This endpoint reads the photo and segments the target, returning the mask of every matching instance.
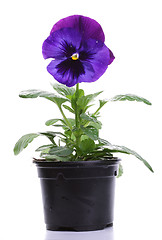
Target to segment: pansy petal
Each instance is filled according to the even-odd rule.
[[[109,48],[110,56],[110,60],[109,65],[112,63],[115,58],[111,50]]]
[[[92,78],[87,79],[86,82],[91,82],[95,81],[101,77],[106,70],[108,66],[109,65],[111,64],[115,57],[114,56],[110,49],[104,44],[102,42],[94,40],[95,39],[88,39],[83,45],[83,50],[80,55],[80,58],[84,66],[84,63],[89,62],[92,66],[95,72]]]
[[[58,75],[58,71],[56,67],[56,66],[62,62],[63,61],[57,60],[52,60],[48,66],[47,67],[47,71],[59,82],[63,84],[66,84],[66,79],[64,79],[59,73]]]
[[[100,50],[103,46],[105,44],[101,41],[96,40],[92,39],[88,39],[88,40],[83,42],[82,45],[82,49],[83,49],[88,52],[95,53],[99,51],[99,48]]]
[[[74,86],[78,81],[79,76],[83,75],[85,74],[85,70],[83,64],[78,60],[79,61],[74,61],[70,59],[67,59],[63,61],[57,60],[53,60],[47,67],[48,72],[59,82],[68,86],[69,87]]]
[[[63,28],[61,29],[56,31],[50,34],[50,35],[44,42],[42,48],[43,57],[46,59],[49,58],[63,59],[65,57],[70,57],[80,46],[82,38],[81,34],[76,30],[71,28]]]
[[[78,83],[85,82],[93,82],[93,78],[95,74],[95,72],[92,65],[90,63],[86,62],[82,65],[84,66],[85,74],[80,75],[77,81]]]
[[[97,52],[94,56],[93,62],[92,60],[91,63],[94,69],[95,73],[93,77],[92,81],[96,81],[97,80],[103,75],[106,70],[108,66],[109,65],[111,64],[115,57],[114,57],[112,53],[106,45],[104,45],[101,50]]]
[[[96,54],[98,51],[102,50],[102,47],[105,46],[103,42],[92,39],[89,39],[82,44],[83,45],[81,50],[86,51],[84,52],[90,53],[90,55]],[[111,50],[109,48],[109,54],[110,58],[109,65],[112,63],[115,58]]]
[[[101,50],[104,45],[104,43],[100,41],[92,39],[88,39],[87,41],[82,42],[82,48],[81,46],[79,54],[80,56],[80,60],[82,61],[86,61],[93,60],[94,56],[97,52]]]
[[[57,67],[58,65],[62,63],[62,61],[57,60],[53,60],[47,67],[48,72],[60,83],[65,85],[69,87],[73,86],[77,83],[77,79],[75,77],[74,79],[71,73],[70,70],[66,70],[64,73],[64,74],[59,71]]]
[[[66,28],[69,27],[78,30],[82,35],[84,39],[88,39],[90,38],[98,40],[104,42],[105,40],[104,32],[103,31],[101,26],[98,22],[91,18],[80,15],[73,15],[62,19],[56,23],[53,27],[51,31],[51,33],[56,31],[62,28]]]

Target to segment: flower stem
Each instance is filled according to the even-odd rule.
[[[80,132],[79,134],[80,130],[80,120],[79,111],[77,103],[79,96],[79,84],[80,83],[76,84],[76,88],[75,97],[76,101],[75,104],[76,102],[75,109],[75,117],[76,133],[76,156],[78,157],[79,154],[78,153],[79,146],[80,140]]]
[[[93,115],[97,115],[97,114],[101,108],[100,106]]]
[[[76,86],[76,91],[75,95],[76,99],[76,107],[75,116],[76,128],[80,127],[79,126],[79,114],[78,110],[77,101],[79,97],[79,82]]]
[[[71,131],[72,129],[72,127],[70,123],[66,117],[60,105],[59,109],[62,115],[65,122],[70,129]]]

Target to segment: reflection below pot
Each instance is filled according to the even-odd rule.
[[[114,240],[114,232],[113,227],[108,227],[110,228],[106,228],[103,230],[98,231],[76,232],[68,232],[50,231],[46,230],[46,235],[45,240],[79,240]]]

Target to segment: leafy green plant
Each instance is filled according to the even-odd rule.
[[[53,27],[48,38],[43,42],[42,49],[43,58],[52,60],[47,66],[47,70],[60,84],[54,84],[52,93],[35,89],[24,91],[19,94],[20,98],[35,98],[42,97],[56,104],[62,116],[61,118],[55,118],[46,121],[45,125],[53,127],[54,131],[43,132],[27,134],[21,137],[16,144],[14,148],[15,155],[19,154],[30,143],[39,136],[44,136],[49,139],[49,144],[41,146],[35,150],[40,153],[40,157],[46,161],[81,161],[113,159],[113,154],[118,152],[132,155],[144,163],[147,168],[153,172],[152,168],[147,161],[134,151],[126,147],[112,144],[106,140],[100,138],[99,133],[101,129],[102,125],[99,119],[100,111],[106,103],[114,101],[133,101],[142,102],[148,105],[152,105],[149,101],[141,97],[132,94],[118,95],[108,100],[100,100],[97,109],[90,111],[94,101],[103,91],[86,95],[83,89],[79,89],[79,83],[86,82],[90,83],[99,79],[105,72],[110,64],[114,61],[115,57],[113,53],[105,44],[105,35],[99,23],[93,19],[80,15],[73,15],[60,20]],[[119,163],[119,172],[118,176],[122,176],[123,170],[122,165]],[[64,110],[68,111],[73,116],[70,118],[66,117]],[[62,130],[56,131],[57,128]]]
[[[103,159],[103,160],[112,158],[114,153],[122,153],[134,155],[138,159],[143,162],[148,169],[153,172],[153,170],[149,163],[133,150],[123,146],[113,145],[109,142],[99,137],[99,132],[102,128],[102,124],[99,119],[101,109],[106,103],[114,101],[133,101],[142,102],[148,105],[152,105],[149,101],[141,97],[134,95],[127,94],[125,95],[118,95],[108,100],[100,100],[97,109],[91,113],[90,110],[96,97],[103,93],[101,92],[85,95],[84,89],[79,89],[79,84],[76,85],[76,89],[73,87],[67,87],[61,84],[54,84],[53,87],[54,92],[52,93],[34,89],[32,90],[22,91],[19,96],[22,98],[36,98],[41,97],[51,101],[56,104],[63,118],[56,118],[45,121],[46,126],[52,127],[55,131],[51,131],[27,134],[21,137],[15,145],[14,150],[14,154],[17,155],[31,143],[36,138],[39,136],[44,136],[49,139],[49,144],[41,146],[35,150],[40,153],[40,158],[49,161],[85,161]],[[118,176],[121,176],[123,172],[122,166],[120,163]],[[69,118],[65,115],[64,111],[69,111],[73,117]],[[54,129],[62,129],[58,131]]]

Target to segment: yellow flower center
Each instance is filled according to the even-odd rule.
[[[75,53],[71,56],[72,60],[78,60],[79,56],[79,54],[77,53]]]

